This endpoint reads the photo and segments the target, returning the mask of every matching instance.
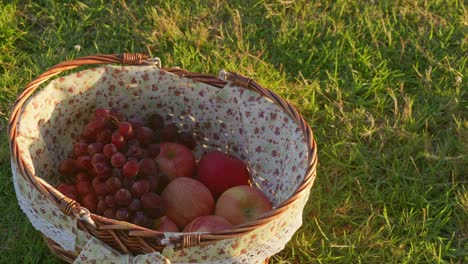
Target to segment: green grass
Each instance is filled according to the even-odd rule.
[[[468,263],[468,123],[467,119],[468,57],[468,13],[463,1],[345,1],[125,1],[90,1],[3,1],[0,5],[0,129],[4,131],[11,106],[19,92],[34,77],[58,62],[90,54],[101,53],[141,52],[160,57],[165,66],[179,66],[192,71],[216,74],[222,68],[247,75],[284,97],[297,107],[314,130],[319,149],[319,162],[316,181],[304,213],[304,224],[282,252],[272,258],[269,263]],[[0,155],[0,263],[58,263],[18,207],[11,179],[6,132],[2,132]],[[81,44],[80,52],[73,48]]]

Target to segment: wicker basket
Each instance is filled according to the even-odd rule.
[[[262,87],[251,79],[232,72],[221,72],[220,77],[199,73],[194,73],[178,68],[158,68],[154,61],[141,54],[120,54],[118,55],[99,55],[89,56],[61,63],[49,69],[27,85],[15,103],[10,117],[8,130],[15,188],[21,207],[36,228],[43,233],[46,242],[51,251],[67,262],[85,263],[97,255],[87,256],[92,248],[99,248],[117,259],[116,263],[143,263],[147,261],[156,263],[200,261],[200,252],[212,252],[201,259],[213,263],[241,263],[258,255],[266,259],[283,248],[285,244],[301,224],[302,211],[315,177],[317,158],[316,153],[317,149],[311,129],[294,107],[274,93]],[[106,78],[119,78],[116,73],[128,70],[130,75],[143,69],[147,73],[155,72],[155,76],[169,76],[171,80],[179,80],[184,84],[175,89],[191,89],[190,96],[196,97],[198,89],[215,93],[225,90],[224,96],[216,95],[217,100],[234,101],[241,106],[239,111],[245,111],[244,107],[259,109],[266,105],[270,114],[265,124],[280,124],[283,129],[296,130],[290,133],[296,138],[288,138],[288,131],[281,139],[286,147],[296,146],[296,150],[290,149],[290,153],[277,154],[288,162],[280,160],[282,171],[274,168],[264,169],[269,172],[275,171],[275,176],[270,181],[264,180],[265,176],[258,172],[259,168],[251,168],[257,178],[256,184],[266,192],[270,191],[269,196],[286,196],[275,200],[273,210],[255,221],[240,225],[232,229],[216,233],[163,233],[89,213],[87,209],[82,207],[75,201],[64,196],[53,187],[54,183],[49,174],[52,164],[48,164],[50,169],[36,168],[36,164],[48,163],[35,157],[44,152],[65,152],[67,146],[61,142],[52,147],[48,145],[39,149],[32,147],[24,135],[37,133],[42,145],[47,141],[42,119],[35,124],[25,124],[34,116],[30,111],[45,112],[34,99],[38,94],[38,88],[52,77],[80,66],[106,64],[104,68],[92,68],[83,73],[78,73],[73,77],[79,82],[83,75],[97,71],[108,74]],[[72,98],[73,87],[69,87],[63,94],[64,98]],[[269,142],[274,141],[275,134],[284,131],[268,131],[273,128],[266,126],[267,131],[272,135]],[[291,168],[296,172],[295,178],[290,180],[284,177],[292,177],[290,172]],[[54,112],[56,121],[62,114],[63,110]],[[84,89],[93,89],[93,83],[83,85]],[[298,218],[294,225],[290,224],[291,218]],[[106,262],[111,260],[97,257],[97,260]],[[120,64],[132,66],[113,66],[109,64]],[[248,103],[237,102],[249,98]],[[265,241],[259,243],[263,233]],[[279,240],[279,245],[261,245],[270,243],[277,244]],[[56,83],[67,79],[55,79]],[[186,99],[184,103],[189,104],[193,102]],[[217,111],[205,111],[207,115]],[[250,250],[255,243],[256,251]],[[97,101],[104,103],[106,97]],[[261,142],[260,147],[269,143]],[[155,77],[150,81],[157,83]],[[251,157],[256,155],[252,149]],[[283,118],[278,120],[277,113]],[[169,100],[161,96],[160,100]],[[296,152],[302,152],[296,158]],[[138,260],[137,256],[146,256]],[[250,145],[245,148],[248,153]],[[250,138],[249,144],[254,145]],[[272,164],[269,160],[265,165]],[[73,96],[80,96],[76,92]],[[52,89],[48,86],[44,89]]]

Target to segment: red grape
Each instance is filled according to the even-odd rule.
[[[161,140],[164,141],[175,142],[178,136],[179,131],[178,127],[174,124],[170,124],[166,126],[161,130]]]
[[[69,176],[73,175],[76,170],[76,161],[73,159],[64,159],[59,165],[58,169],[59,173],[65,176]]]
[[[95,118],[96,117],[99,117],[104,118],[109,116],[110,115],[110,111],[108,109],[102,108],[97,108],[94,113]]]
[[[88,154],[88,149],[87,151],[88,145],[89,144],[82,142],[75,142],[74,145],[74,152],[75,156],[79,156],[83,155]]]
[[[109,194],[104,197],[104,200],[107,207],[111,208],[115,207],[116,204],[114,195],[110,194]]]
[[[91,164],[94,166],[99,163],[103,163],[105,164],[107,163],[107,159],[105,155],[101,153],[98,153],[94,154],[91,158]]]
[[[78,194],[82,197],[83,197],[89,193],[93,192],[92,191],[92,186],[90,182],[88,181],[82,181],[77,183],[76,182],[76,186],[75,184]]]
[[[106,128],[96,134],[96,142],[102,143],[103,144],[107,144],[111,142],[111,138],[112,132],[110,129]]]
[[[138,180],[132,185],[131,190],[133,197],[140,197],[144,194],[150,191],[150,183],[146,180]]]
[[[162,199],[160,196],[153,192],[148,192],[144,194],[143,194],[140,199],[141,199],[142,206],[150,217],[156,218],[160,217],[164,215],[164,211]]]
[[[74,181],[78,182],[83,181],[88,181],[90,180],[90,176],[85,172],[80,172],[76,174],[75,178],[76,180]]]
[[[140,211],[136,211],[138,212],[135,212],[131,220],[132,223],[139,226],[145,227],[148,225],[149,221],[148,217],[146,216],[144,212]]]
[[[127,122],[121,122],[120,121],[118,130],[121,135],[126,139],[130,139],[134,136],[134,132],[131,123]]]
[[[111,219],[115,219],[115,212],[116,212],[115,208],[107,208],[103,213],[102,215],[107,218]]]
[[[156,164],[153,159],[147,158],[143,158],[145,159],[141,159],[139,163],[139,171],[141,175],[147,175],[145,176],[151,175],[157,173],[157,168]]]
[[[75,164],[78,169],[85,170],[91,168],[92,165],[91,160],[91,156],[89,155],[84,155],[77,157]]]
[[[141,201],[139,199],[135,198],[133,198],[128,206],[128,209],[131,211],[137,211],[141,209]]]
[[[134,177],[138,174],[139,170],[139,165],[137,160],[133,159],[130,159],[126,161],[127,162],[123,165],[122,172],[123,176],[128,177]]]
[[[94,191],[97,195],[106,195],[108,192],[107,186],[106,184],[106,180],[97,177],[92,180],[92,184]]]
[[[120,208],[116,210],[115,215],[115,219],[121,221],[128,221],[130,218],[131,214],[129,210],[125,208]]]
[[[91,155],[95,155],[93,154],[100,153],[102,151],[103,145],[103,144],[99,142],[94,142],[96,143],[89,144],[88,147],[88,153]]]
[[[96,195],[93,193],[89,193],[85,195],[81,201],[81,205],[88,209],[91,213],[95,213],[97,208],[97,203],[98,201]]]
[[[187,132],[180,132],[178,136],[178,142],[192,150],[196,147],[197,143],[193,135]]]
[[[97,163],[93,165],[93,168],[96,170],[94,171],[98,174],[96,176],[104,178],[107,178],[111,173],[111,167],[106,163]]]
[[[105,127],[105,120],[101,118],[97,118],[90,121],[90,122],[85,125],[83,132],[83,136],[88,139],[94,139],[96,135],[99,131]]]
[[[114,153],[116,153],[118,151],[117,147],[113,144],[107,144],[105,145],[104,145],[103,149],[103,153],[106,157],[110,159]]]
[[[164,128],[164,121],[163,117],[158,114],[153,114],[149,119],[149,126],[154,130],[159,130]]]
[[[62,193],[64,195],[72,199],[74,198],[70,197],[71,196],[72,196],[76,198],[78,195],[76,187],[72,184],[61,184],[55,188]]]
[[[136,138],[143,144],[149,144],[153,141],[154,135],[154,134],[153,130],[147,127],[143,126],[136,129],[135,134],[136,134]]]
[[[162,207],[162,199],[160,196],[153,192],[145,192],[141,197],[141,203],[143,208],[148,209],[152,209]]]
[[[126,159],[125,155],[119,152],[115,153],[114,153],[111,158],[111,162],[112,166],[117,167],[115,168],[119,168],[121,167],[125,164],[126,160]]]
[[[126,144],[125,139],[118,131],[114,131],[111,136],[111,140],[112,144],[114,144],[118,149],[122,149],[124,148]]]
[[[126,190],[128,189],[120,189],[115,193],[115,197],[114,198],[116,203],[121,206],[127,206],[130,202],[132,197],[130,191]]]
[[[110,193],[114,193],[120,189],[121,189],[122,185],[120,178],[116,177],[111,177],[106,180],[106,187],[108,192]]]

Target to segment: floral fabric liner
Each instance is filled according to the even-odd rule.
[[[208,149],[218,149],[239,157],[249,165],[255,185],[265,193],[275,206],[286,200],[296,189],[302,180],[307,167],[307,147],[300,129],[296,123],[274,103],[252,91],[230,84],[221,89],[159,70],[156,66],[113,66],[109,65],[77,72],[54,80],[31,97],[25,105],[17,127],[19,152],[25,163],[35,175],[44,179],[52,185],[57,185],[59,180],[56,164],[66,158],[72,147],[73,138],[80,134],[84,125],[97,107],[119,107],[129,115],[144,117],[157,112],[169,122],[174,122],[182,131],[192,131],[199,143],[195,151],[197,159]],[[253,262],[218,262],[250,255],[263,259],[280,251],[300,225],[302,218],[302,209],[309,195],[305,195],[298,200],[279,218],[247,235],[233,239],[225,240],[203,247],[196,247],[175,251],[168,246],[161,255],[155,253],[149,258],[142,256],[118,258],[117,263],[129,263],[137,260],[144,264],[149,259],[162,259],[155,263],[185,263],[201,261],[211,263],[257,263]],[[13,172],[16,192],[21,207],[36,229],[55,241],[69,241],[59,244],[81,253],[88,260],[76,263],[87,263],[92,260],[103,261],[93,248],[108,247],[94,237],[84,239],[76,227],[76,218],[64,215],[55,206],[36,190],[14,168]]]

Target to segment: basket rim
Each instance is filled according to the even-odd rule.
[[[128,223],[123,224],[119,221],[94,214],[89,217],[81,217],[86,214],[89,216],[89,212],[86,208],[82,207],[75,201],[63,195],[41,178],[34,175],[25,164],[19,152],[16,140],[17,136],[17,126],[24,104],[43,83],[64,71],[69,70],[85,65],[112,64],[135,65],[148,65],[147,55],[138,54],[120,54],[104,55],[100,54],[83,57],[60,63],[50,68],[29,83],[17,98],[10,115],[8,126],[8,131],[11,157],[21,175],[48,199],[56,205],[65,214],[78,216],[78,226],[89,233],[96,234],[96,230],[107,230],[114,233],[115,230],[127,230],[129,236],[133,236],[138,238],[157,237],[159,244],[164,237],[164,233]],[[254,91],[271,100],[291,117],[301,130],[307,146],[307,168],[302,181],[292,194],[275,208],[253,221],[236,226],[232,229],[213,233],[187,233],[179,232],[183,235],[171,242],[180,248],[202,245],[220,240],[241,236],[276,219],[283,213],[312,186],[315,179],[317,160],[317,147],[312,130],[305,120],[295,107],[275,93],[261,86],[252,79],[234,72],[223,72],[222,79],[209,74],[191,72],[177,67],[171,68],[160,68],[160,70],[199,82],[220,88],[231,82],[240,87]],[[133,251],[127,248],[118,236],[114,235],[115,243],[120,250],[126,253]],[[152,247],[145,243],[143,251],[160,250],[163,245]]]

